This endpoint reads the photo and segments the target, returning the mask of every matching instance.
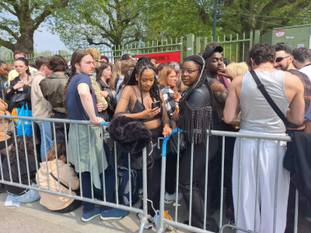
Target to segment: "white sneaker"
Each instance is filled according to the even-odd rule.
[[[164,201],[166,204],[170,204],[174,202],[176,199],[176,193],[171,194],[165,193]],[[178,198],[178,200],[179,202],[182,198],[182,193],[179,193]]]
[[[144,226],[145,231],[146,230],[148,230],[152,229],[154,225],[152,216],[148,215],[147,217],[147,221]],[[139,219],[139,221],[141,221],[143,217],[141,213],[138,213],[137,216]]]

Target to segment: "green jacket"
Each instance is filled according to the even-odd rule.
[[[40,83],[40,87],[43,95],[51,104],[54,112],[65,113],[66,113],[65,104],[65,88],[67,84],[68,80],[68,76],[63,72],[56,72],[47,78],[43,79]]]

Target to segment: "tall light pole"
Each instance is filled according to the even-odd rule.
[[[213,9],[213,16],[212,29],[212,33],[213,41],[216,41],[216,33],[217,17],[217,0],[214,0]]]

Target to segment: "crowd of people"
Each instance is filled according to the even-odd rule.
[[[36,140],[35,144],[38,148],[39,169],[32,167],[30,171],[35,185],[70,194],[80,194],[86,198],[94,198],[115,203],[115,167],[112,141],[105,140],[100,124],[105,121],[112,123],[107,130],[118,143],[118,164],[128,167],[127,154],[131,152],[131,168],[141,174],[142,164],[142,146],[147,148],[148,157],[147,180],[148,211],[151,225],[155,210],[159,210],[160,196],[161,158],[157,138],[169,135],[174,127],[183,129],[180,145],[181,158],[179,184],[181,195],[192,214],[189,224],[216,232],[220,229],[213,216],[220,203],[221,156],[223,149],[225,156],[224,183],[226,190],[225,204],[227,217],[233,219],[238,227],[262,233],[288,233],[293,232],[293,212],[294,192],[290,191],[290,174],[282,165],[286,145],[275,141],[238,138],[227,138],[223,146],[221,138],[207,135],[209,129],[232,131],[255,134],[259,132],[268,135],[286,135],[286,131],[299,131],[310,132],[311,110],[310,106],[311,86],[311,50],[304,48],[291,49],[285,44],[270,45],[264,44],[255,45],[250,51],[248,61],[240,63],[231,62],[224,58],[223,49],[219,44],[212,43],[199,55],[185,57],[181,64],[173,61],[166,64],[157,64],[155,60],[145,57],[136,59],[127,53],[113,64],[97,50],[92,48],[74,51],[69,64],[62,56],[37,57],[34,66],[30,65],[23,52],[15,51],[13,70],[8,69],[2,61],[0,68],[2,97],[8,104],[3,103],[4,113],[18,115],[19,109],[27,105],[34,118],[52,118],[90,121],[91,125],[79,124],[73,125],[55,124],[55,129],[49,121],[35,120],[35,137],[28,137],[28,141]],[[82,221],[87,222],[98,216],[103,220],[120,219],[129,213],[117,208],[103,207],[87,202],[80,202],[67,197],[60,197],[42,192],[32,200],[41,198],[40,203],[51,211],[69,212],[82,205]],[[175,200],[176,172],[176,140],[171,141],[168,157],[165,202],[169,203]],[[2,149],[1,158],[5,179],[12,181],[12,168],[6,168],[6,164],[13,163]],[[261,91],[255,75],[286,119],[280,118]],[[27,154],[23,146],[12,146],[11,156]],[[8,186],[6,190],[19,196],[25,195],[25,191]],[[207,203],[205,207],[205,180],[206,163],[208,167]],[[17,143],[23,143],[23,138],[18,136]],[[13,180],[18,181],[19,177],[15,173]],[[64,143],[68,140],[67,151]],[[210,142],[207,148],[207,136]],[[190,165],[194,169],[191,175]]]

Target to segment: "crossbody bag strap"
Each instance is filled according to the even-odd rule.
[[[60,186],[61,185],[68,190],[70,190],[70,188],[62,182],[57,179],[57,176],[56,178],[52,172],[49,173],[53,179],[57,182],[59,182]]]
[[[285,126],[292,126],[295,124],[293,124],[288,121],[283,113],[270,96],[265,88],[265,87],[260,80],[257,75],[255,71],[253,70],[250,71],[250,72],[256,83],[258,88],[265,98],[269,104],[275,112],[282,120],[284,122]],[[297,127],[296,125],[293,127]]]

